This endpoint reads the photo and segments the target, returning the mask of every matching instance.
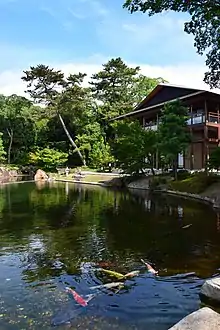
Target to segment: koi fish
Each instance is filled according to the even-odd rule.
[[[71,324],[71,320],[77,317],[81,314],[82,314],[84,309],[79,306],[77,307],[79,308],[73,308],[73,307],[71,304],[70,306],[66,306],[65,309],[61,310],[57,315],[53,316],[51,320],[51,324],[52,326],[69,325]]]
[[[183,226],[182,229],[186,229],[192,226],[192,224],[190,224]]]
[[[134,277],[139,275],[140,273],[140,271],[138,270],[134,270],[136,271],[132,271],[124,275],[124,277],[128,278],[126,277],[130,278],[128,277]]]
[[[100,289],[104,288],[109,289],[117,287],[123,286],[123,283],[119,282],[110,282],[112,283],[102,284],[104,285],[99,285],[91,287],[90,288],[91,290]]]
[[[146,267],[148,271],[149,272],[156,275],[157,273],[158,275],[158,271],[154,270],[152,266],[148,263],[146,262],[145,262],[142,258],[141,261]]]
[[[119,279],[125,279],[125,276],[122,274],[114,271],[108,270],[101,268],[99,269],[97,269],[105,273],[110,276],[115,277]]]
[[[94,295],[87,295],[87,299],[85,299],[78,294],[77,292],[72,289],[68,287],[66,287],[66,292],[67,292],[72,295],[75,301],[80,305],[84,307],[87,306],[89,301],[94,298]]]

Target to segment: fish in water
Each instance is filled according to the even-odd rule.
[[[142,259],[141,260],[141,261],[146,267],[148,271],[149,272],[156,275],[159,273],[155,270],[153,268],[150,264],[146,262]]]
[[[192,226],[192,224],[190,224],[183,226],[182,229],[186,229]]]
[[[75,308],[71,305],[72,306],[66,306],[65,310],[61,310],[58,314],[53,317],[51,321],[51,325],[54,326],[66,325],[70,325],[71,320],[77,317],[84,312],[84,308],[81,307]]]
[[[90,287],[91,290],[100,289],[104,288],[109,289],[117,287],[122,287],[124,286],[123,283],[119,282],[113,282],[109,283],[101,285],[94,286]]]
[[[122,274],[114,271],[108,270],[101,268],[99,269],[97,269],[105,273],[110,276],[115,277],[118,279],[125,279],[125,276]]]
[[[89,295],[85,296],[88,298],[85,299],[78,294],[77,292],[72,289],[68,287],[66,287],[66,292],[67,292],[72,295],[75,301],[80,305],[84,307],[87,306],[89,301],[94,298],[94,295]]]
[[[139,275],[140,273],[140,271],[138,270],[134,270],[136,271],[132,271],[124,275],[124,277],[129,278],[131,278]]]

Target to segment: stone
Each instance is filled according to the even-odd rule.
[[[220,329],[220,315],[211,309],[207,307],[204,307],[199,310],[188,315],[175,325],[168,330],[215,330]]]
[[[38,169],[34,177],[34,180],[37,181],[48,180],[49,177],[48,176],[43,170],[39,169]]]
[[[201,290],[201,294],[211,299],[216,301],[220,301],[220,277],[216,277],[205,281],[203,285],[202,286]]]

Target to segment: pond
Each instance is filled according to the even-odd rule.
[[[115,191],[99,187],[59,183],[36,184],[32,182],[1,185],[0,192],[0,329],[65,329],[71,326],[75,329],[137,329],[166,330],[187,314],[201,307],[199,292],[204,279],[217,274],[220,263],[220,222],[217,214],[205,205],[163,196],[149,196],[147,192],[135,191],[131,193]],[[124,274],[133,270],[140,270],[140,275],[125,281],[125,286],[120,289],[91,289],[91,287],[114,281],[101,271],[100,267],[120,272]],[[65,287],[70,287],[83,297],[93,297],[84,308],[78,304],[66,291]],[[140,261],[141,257],[149,262],[160,272],[157,277],[146,272],[144,265]],[[183,276],[194,271],[195,275]]]

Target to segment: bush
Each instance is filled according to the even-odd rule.
[[[169,178],[162,176],[158,176],[160,175],[153,177],[152,177],[149,182],[149,186],[150,190],[160,189],[162,185],[167,185],[167,184],[169,180]]]
[[[170,187],[175,190],[185,192],[197,194],[204,192],[210,185],[218,181],[218,177],[216,175],[210,174],[212,175],[207,175],[207,173],[201,172],[199,173],[191,174],[189,177],[181,181],[174,181],[170,183]]]
[[[179,170],[177,174],[177,180],[184,180],[192,176],[191,175],[187,170],[181,169],[183,170]]]
[[[51,148],[45,148],[43,149],[38,149],[34,152],[30,152],[29,155],[29,161],[31,165],[39,166],[40,167],[48,171],[54,171],[59,166],[64,166],[66,163],[68,159],[68,154]]]

